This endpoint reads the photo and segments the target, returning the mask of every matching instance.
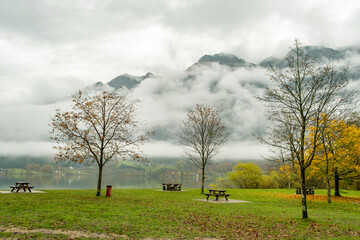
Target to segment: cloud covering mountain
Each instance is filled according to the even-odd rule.
[[[286,66],[286,59],[267,58],[258,64],[249,63],[235,55],[221,53],[212,55],[205,55],[184,71],[164,76],[156,76],[151,73],[141,76],[121,75],[106,83],[97,83],[93,86],[93,90],[107,89],[111,88],[117,89],[121,88],[128,89],[133,96],[142,100],[139,110],[141,116],[147,123],[144,130],[157,132],[153,139],[152,147],[157,144],[166,144],[172,151],[159,147],[160,151],[154,151],[150,154],[165,156],[178,156],[181,152],[178,146],[178,141],[176,137],[176,132],[181,123],[186,117],[187,110],[198,103],[205,103],[216,107],[229,130],[231,140],[227,150],[223,153],[223,157],[240,159],[249,158],[256,158],[261,153],[265,155],[265,146],[260,146],[253,135],[265,134],[267,128],[270,124],[264,115],[264,108],[254,97],[262,95],[265,88],[271,84],[267,76],[268,71],[267,66],[272,65],[281,68]],[[355,51],[344,50],[338,51],[330,48],[320,47],[303,47],[306,51],[320,63],[327,63],[332,60],[341,65],[346,62],[348,57],[358,53]],[[353,84],[357,84],[360,82],[355,80]],[[255,149],[248,152],[249,148]]]
[[[32,87],[32,93],[26,95],[28,104],[20,104],[7,107],[3,106],[0,110],[2,116],[8,116],[1,119],[0,137],[3,144],[0,145],[0,154],[39,154],[50,153],[51,144],[48,139],[49,128],[43,128],[48,124],[56,106],[66,110],[70,108],[70,96],[80,88],[89,93],[101,90],[126,89],[133,97],[141,99],[138,111],[141,120],[146,123],[141,130],[157,132],[151,142],[145,146],[145,152],[151,156],[180,156],[182,151],[176,136],[177,129],[186,117],[187,110],[197,104],[208,104],[217,108],[225,124],[231,134],[229,143],[222,153],[222,158],[245,159],[259,159],[261,154],[266,155],[266,147],[257,142],[254,135],[264,134],[270,124],[264,115],[264,108],[254,97],[262,95],[264,91],[271,83],[267,76],[268,71],[267,67],[271,65],[281,68],[286,66],[284,58],[267,57],[258,64],[250,63],[232,54],[219,53],[212,55],[204,55],[198,61],[182,71],[167,73],[166,75],[149,73],[142,76],[135,76],[127,74],[120,75],[105,83],[99,82],[86,87],[70,80],[66,86],[58,85],[49,85],[40,81]],[[350,71],[355,77],[359,76],[360,62],[355,63],[360,57],[358,49],[348,49],[338,50],[322,47],[305,47],[304,49],[313,57],[324,63],[335,61],[340,66],[351,63]],[[353,80],[352,87],[358,87],[360,82],[358,78]],[[19,151],[16,147],[17,143],[27,143]]]

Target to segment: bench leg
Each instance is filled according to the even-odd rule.
[[[228,200],[228,198],[225,194],[225,198],[227,202]]]
[[[29,187],[28,189],[31,194],[31,189]]]
[[[18,187],[16,192],[19,192],[20,188],[19,189]]]
[[[208,201],[210,195],[208,195],[206,199]]]

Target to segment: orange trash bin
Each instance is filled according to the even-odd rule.
[[[111,195],[112,185],[107,185],[106,197],[111,197]]]

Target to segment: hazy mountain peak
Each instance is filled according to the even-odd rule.
[[[240,66],[245,64],[247,62],[243,59],[239,58],[236,56],[232,54],[218,53],[219,54],[209,55],[205,55],[201,57],[198,61],[200,63],[211,63],[215,62],[220,64],[222,65],[226,65],[232,67]]]
[[[344,51],[341,51],[335,50],[331,48],[320,46],[306,46],[302,48],[304,49],[304,51],[312,58],[319,60],[317,61],[328,60],[337,60],[345,58],[345,54]],[[263,61],[259,63],[259,66],[263,67],[267,67],[274,66],[279,68],[283,68],[287,67],[286,57],[280,59],[273,57],[268,57],[263,60]]]
[[[123,87],[126,87],[127,89],[131,89],[138,85],[140,82],[147,78],[154,78],[156,77],[153,73],[149,72],[142,76],[135,76],[127,74],[124,74],[117,77],[113,79],[109,82],[107,84],[112,87],[116,89]]]
[[[232,68],[249,67],[255,67],[256,65],[251,63],[247,63],[245,60],[238,57],[236,55],[224,53],[217,53],[219,54],[209,55],[207,54],[203,56],[194,64],[188,68],[188,71],[193,69],[199,66],[208,65],[214,63]]]
[[[304,48],[305,52],[309,54],[312,57],[318,59],[325,58],[329,60],[337,60],[341,59],[345,57],[345,55],[343,52],[326,47],[320,46],[305,46]]]
[[[103,83],[99,81],[100,82],[95,82],[97,83],[93,84],[93,89],[97,90],[101,90],[104,86],[104,84]]]
[[[126,73],[118,76],[108,82],[109,83],[104,84],[101,82],[97,82],[94,84],[88,89],[86,90],[92,89],[97,90],[101,90],[107,86],[109,86],[115,89],[126,87],[127,89],[131,89],[135,87],[142,81],[145,79],[150,78],[157,78],[155,77],[157,76],[150,72],[149,72],[142,76],[137,76],[131,75]]]
[[[262,61],[259,64],[259,66],[266,68],[271,67],[269,66],[274,66],[280,68],[285,68],[287,65],[287,63],[285,59],[281,59],[271,56],[266,58]]]
[[[134,87],[140,82],[139,77],[130,75],[128,74],[125,74],[118,76],[107,83],[110,86],[116,89],[118,89],[124,86],[129,89],[130,89]]]
[[[150,78],[155,78],[156,77],[153,73],[149,72],[147,73],[145,73],[147,74],[143,76],[143,79]]]

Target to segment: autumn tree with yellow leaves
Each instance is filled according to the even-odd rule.
[[[340,196],[340,181],[349,178],[360,178],[360,127],[348,123],[344,120],[332,119],[330,121],[324,113],[321,120],[321,126],[322,126],[318,140],[319,144],[310,171],[310,175],[321,175],[325,176],[328,193],[328,202],[331,203],[331,192],[330,181],[334,179],[335,196]],[[310,133],[309,139],[314,141],[313,133]]]
[[[91,164],[96,163],[98,167],[98,176],[97,191],[96,195],[100,197],[101,191],[102,173],[104,165],[115,159],[125,159],[129,157],[138,160],[142,160],[140,147],[153,133],[136,134],[139,123],[135,116],[136,104],[140,101],[131,99],[126,95],[117,93],[117,91],[109,92],[104,91],[90,96],[85,96],[81,91],[73,97],[73,102],[72,111],[61,112],[61,109],[56,109],[56,113],[51,122],[52,129],[50,137],[58,143],[54,148],[58,150],[55,156],[56,160],[69,162]]]

